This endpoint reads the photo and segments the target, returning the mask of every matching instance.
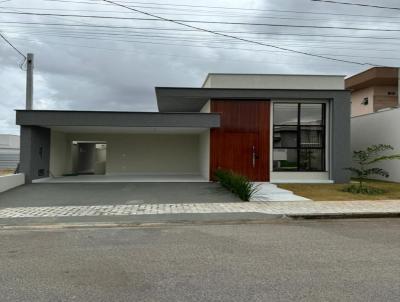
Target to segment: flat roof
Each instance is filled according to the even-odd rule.
[[[342,75],[334,74],[330,75],[324,74],[273,74],[253,73],[208,73],[204,81],[203,80],[202,88],[211,76],[257,76],[255,77],[263,76],[268,77],[268,76],[272,77],[275,76],[296,77],[302,76],[305,77],[317,77],[315,76],[322,77],[338,77],[345,78],[346,76],[347,75]]]
[[[360,73],[354,75],[346,79],[345,80],[345,85],[346,89],[356,90],[373,86],[381,85],[386,86],[398,86],[399,72],[399,68],[393,67],[373,67]]]
[[[350,91],[346,90],[310,90],[288,89],[252,89],[222,88],[193,88],[171,87],[156,87],[157,104],[160,112],[199,112],[207,102],[211,99],[242,100],[258,100],[285,99],[302,100],[307,99],[311,100],[322,99],[333,99],[344,96],[350,98]]]
[[[175,128],[212,128],[220,126],[220,115],[217,113],[182,112],[172,113],[148,112],[134,112],[112,111],[72,111],[50,110],[16,110],[16,124],[23,126],[40,126],[44,127],[61,126],[82,126],[105,127],[149,127],[158,128],[162,127]]]

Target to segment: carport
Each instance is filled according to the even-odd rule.
[[[128,112],[61,111],[17,110],[17,124],[21,125],[21,168],[26,174],[27,183],[40,179],[52,182],[129,182],[144,181],[196,182],[209,180],[209,138],[210,128],[219,127],[220,123],[219,113],[162,113]]]

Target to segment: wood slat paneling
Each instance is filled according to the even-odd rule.
[[[231,170],[246,176],[251,180],[256,181],[269,181],[269,161],[270,139],[270,101],[259,101],[245,100],[241,101],[221,100],[211,100],[211,112],[221,113],[221,127],[211,129],[210,156],[210,177],[213,178],[214,172],[219,168]],[[253,168],[253,145],[255,149],[257,157]]]

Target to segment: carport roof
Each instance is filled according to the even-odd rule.
[[[23,126],[40,126],[44,127],[65,126],[80,126],[103,127],[141,127],[145,128],[150,127],[158,128],[162,127],[171,128],[212,128],[220,126],[220,115],[217,113],[201,113],[197,112],[191,113],[170,113],[148,112],[129,112],[107,111],[68,111],[46,110],[16,110],[16,124]]]

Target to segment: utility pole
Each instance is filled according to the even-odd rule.
[[[27,56],[27,69],[26,88],[26,110],[32,110],[33,108],[33,76],[34,60],[34,56],[32,53],[28,53]]]

